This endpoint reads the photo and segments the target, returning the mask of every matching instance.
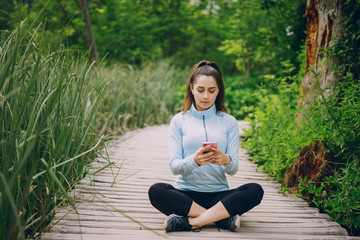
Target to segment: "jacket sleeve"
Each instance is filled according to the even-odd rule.
[[[238,171],[239,161],[238,162],[239,144],[239,133],[238,124],[235,118],[231,118],[231,120],[228,125],[227,132],[227,147],[226,154],[227,154],[231,157],[231,161],[229,165],[224,165],[224,169],[226,173],[232,176],[233,175]]]
[[[170,162],[170,168],[174,175],[178,175],[185,174],[190,172],[195,168],[199,167],[194,160],[194,154],[191,155],[184,159],[183,145],[182,140],[182,132],[181,128],[180,119],[175,116],[170,123],[168,137],[168,147]]]

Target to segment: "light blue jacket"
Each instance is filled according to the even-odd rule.
[[[200,112],[192,105],[190,110],[185,113],[179,113],[172,118],[169,129],[168,142],[168,148],[170,160],[170,168],[177,177],[174,187],[183,190],[190,190],[202,192],[213,192],[224,191],[229,189],[228,183],[225,174],[234,175],[238,169],[239,134],[238,125],[236,119],[232,116],[223,112],[216,112],[215,103],[210,109]],[[209,163],[199,167],[194,160],[194,155],[204,141],[216,141],[220,150],[231,157],[231,164],[221,166]]]

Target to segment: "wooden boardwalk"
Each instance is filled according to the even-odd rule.
[[[266,239],[352,239],[340,225],[331,221],[327,215],[319,213],[317,209],[308,207],[307,203],[293,196],[285,196],[279,193],[279,184],[267,179],[267,175],[257,169],[256,165],[248,161],[249,157],[245,150],[241,149],[239,156],[240,163],[238,173],[228,179],[231,188],[250,182],[256,182],[263,186],[265,193],[262,203],[241,217],[241,228],[239,232],[233,232],[226,230],[219,231],[214,225],[203,228],[201,232],[177,232],[165,233],[162,227],[165,216],[152,207],[148,199],[147,190],[153,183],[160,182],[173,183],[175,178],[168,167],[167,136],[168,125],[161,125],[134,131],[128,133],[108,149],[109,160],[115,163],[112,167],[107,168],[82,180],[73,193],[77,199],[77,214],[69,207],[65,207],[58,210],[50,232],[43,235],[42,239],[61,239],[65,240],[76,239],[147,239]],[[108,160],[98,157],[93,165],[93,172],[106,165]],[[239,122],[240,127],[244,127],[244,122]]]

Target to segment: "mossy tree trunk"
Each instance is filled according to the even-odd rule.
[[[323,89],[325,97],[329,96],[338,79],[332,66],[338,61],[333,57],[326,57],[325,51],[332,47],[336,41],[343,33],[341,4],[336,0],[308,0],[306,8],[305,17],[307,21],[306,58],[306,73],[302,82],[300,92],[301,96],[298,102],[298,106],[305,106],[300,116],[301,117],[306,110],[308,105],[309,104],[313,103],[316,93],[319,88]]]

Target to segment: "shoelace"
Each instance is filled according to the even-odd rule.
[[[197,225],[192,225],[192,227],[191,231],[196,232],[200,232],[201,231],[201,227]]]

